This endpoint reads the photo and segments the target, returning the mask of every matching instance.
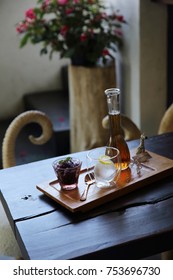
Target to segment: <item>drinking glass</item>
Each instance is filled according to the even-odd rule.
[[[91,173],[93,168],[94,175],[96,182],[97,187],[102,188],[111,187],[115,186],[121,171],[121,164],[120,153],[118,149],[113,147],[99,147],[89,151],[87,154],[87,159],[88,171],[89,169]]]
[[[70,190],[75,189],[78,185],[78,180],[82,163],[79,159],[71,157],[64,157],[59,159],[58,159],[53,162],[52,165],[54,169],[55,173],[57,177],[62,190]]]

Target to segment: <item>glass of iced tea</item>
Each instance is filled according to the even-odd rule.
[[[64,157],[56,160],[52,163],[55,173],[57,177],[62,190],[72,190],[78,187],[78,180],[82,163],[79,159],[72,157]]]

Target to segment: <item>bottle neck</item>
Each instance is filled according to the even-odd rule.
[[[112,95],[107,95],[107,99],[108,113],[112,115],[116,115],[120,114],[120,105],[119,96],[120,98],[119,94],[114,94]]]
[[[112,137],[118,135],[122,134],[121,133],[121,129],[120,118],[120,113],[112,114],[109,113],[109,117],[110,131],[110,136]]]
[[[110,128],[110,136],[112,136],[113,137],[115,135],[121,134],[120,116],[120,91],[117,89],[108,89],[106,92],[107,100],[108,112],[109,116]]]

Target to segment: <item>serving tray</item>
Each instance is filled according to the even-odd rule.
[[[173,174],[173,160],[167,158],[151,152],[148,153],[152,156],[147,163],[146,161],[142,166],[138,174],[136,165],[132,165],[132,167],[122,171],[118,181],[115,187],[107,188],[99,188],[94,184],[90,186],[88,193],[87,200],[85,201],[80,201],[80,196],[84,190],[86,186],[84,182],[84,178],[87,172],[81,172],[79,177],[79,181],[78,188],[70,191],[62,191],[57,179],[47,181],[40,183],[36,186],[38,190],[46,195],[72,212],[80,211],[85,212],[100,205],[110,201],[124,195],[136,190],[140,188],[148,185],[151,183]],[[131,151],[131,155],[133,156],[133,151]]]

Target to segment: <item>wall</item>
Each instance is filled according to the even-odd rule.
[[[140,36],[140,100],[140,110],[141,120],[140,118],[141,125],[144,131],[149,134],[157,133],[160,121],[163,115],[166,108],[167,80],[167,9],[166,5],[158,4],[154,3],[149,0],[142,0],[140,8],[140,27],[141,31]]]
[[[39,56],[39,46],[28,45],[22,49],[19,49],[19,37],[16,35],[15,24],[23,19],[24,11],[29,8],[35,6],[36,0],[0,0],[0,36],[1,40],[0,45],[0,96],[0,119],[15,115],[23,110],[22,97],[25,93],[40,91],[48,89],[54,89],[61,88],[60,68],[65,62],[65,64],[69,62],[69,60],[59,60],[58,54],[54,54],[53,60],[49,60],[48,56]]]
[[[166,95],[167,79],[166,75],[167,69],[167,7],[164,5],[154,3],[150,0],[112,0],[120,9],[128,24],[124,26],[123,30],[125,40],[123,49],[118,57],[120,66],[121,76],[121,81],[120,86],[122,91],[124,107],[123,108],[123,112],[133,119],[145,134],[149,136],[157,133],[159,124],[166,108]]]
[[[139,127],[141,126],[140,121],[140,105],[139,107],[140,99],[140,93],[139,95],[140,89],[139,81],[139,77],[140,53],[139,55],[140,49],[140,36],[139,38],[140,30],[140,1],[136,0],[128,0],[130,1],[122,0],[111,1],[116,3],[116,5],[124,16],[127,24],[123,25],[124,46],[120,53],[117,56],[119,68],[120,74],[119,72],[120,80],[120,86],[122,94],[122,101],[123,105],[122,112],[126,114],[133,119]]]
[[[105,2],[116,6],[125,17],[128,23],[123,27],[125,42],[123,50],[117,54],[118,86],[122,89],[123,112],[133,119],[138,125],[148,136],[156,133],[162,115],[165,109],[166,97],[166,6],[153,3],[149,0],[106,0]],[[0,85],[1,89],[0,94],[0,119],[2,119],[18,113],[23,110],[22,97],[25,93],[49,89],[56,89],[62,87],[61,83],[60,70],[61,66],[70,63],[68,59],[60,59],[57,53],[51,62],[47,56],[40,57],[39,52],[39,47],[33,46],[27,46],[23,49],[19,49],[19,39],[15,31],[15,24],[21,19],[26,9],[35,5],[36,0],[0,0],[0,34],[1,38],[0,49]],[[158,110],[155,107],[156,101]]]

